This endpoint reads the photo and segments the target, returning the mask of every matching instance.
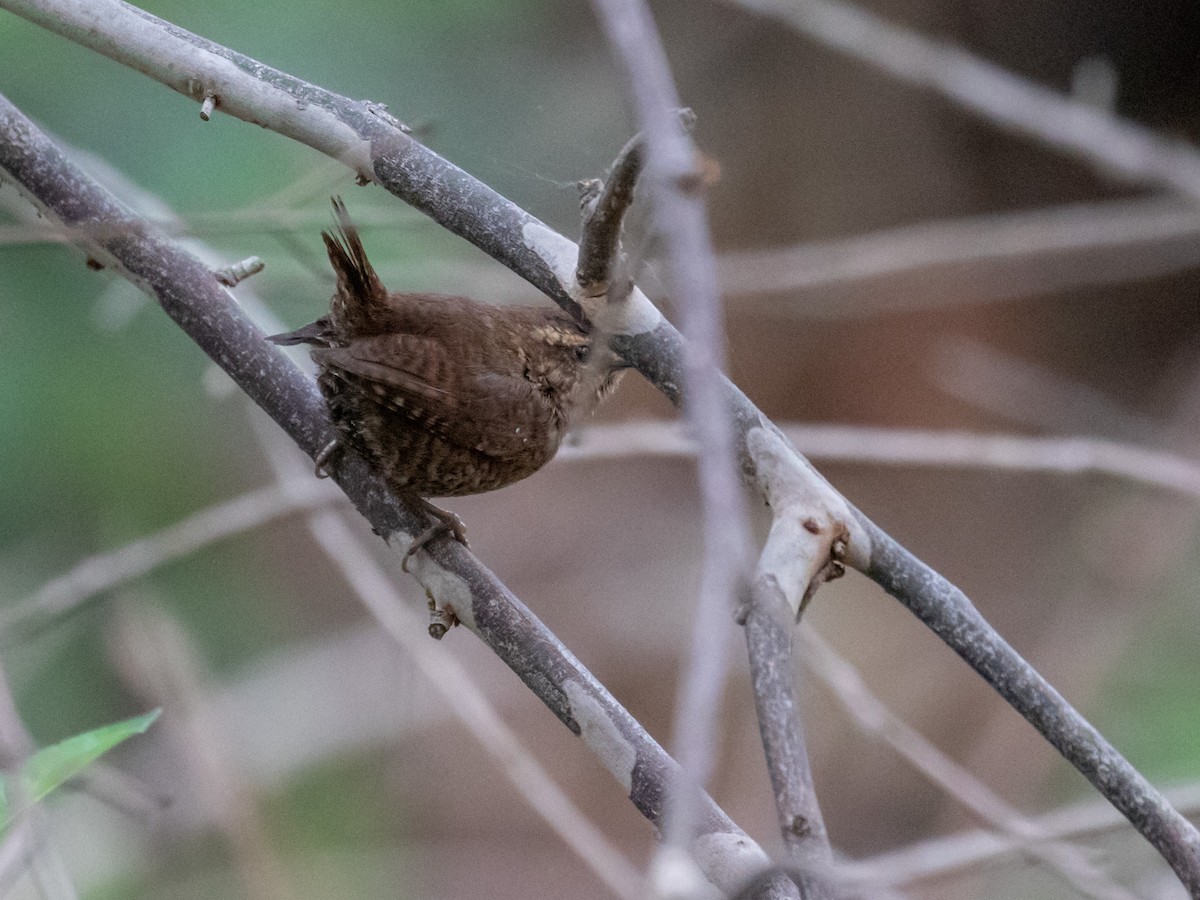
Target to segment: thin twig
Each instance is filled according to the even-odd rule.
[[[48,581],[32,594],[0,608],[0,635],[8,643],[36,632],[50,623],[78,609],[88,600],[218,541],[259,527],[296,512],[344,499],[344,495],[331,485],[311,477],[269,486],[211,506],[163,529],[111,551],[85,558],[61,575]]]
[[[1160,422],[1146,414],[1135,411],[1084,381],[1066,376],[1047,365],[1033,362],[979,340],[962,336],[943,339],[933,353],[931,379],[945,393],[981,409],[1034,429],[1058,433],[1077,432],[1130,441],[1151,441],[1159,438]]]
[[[607,295],[611,286],[621,291],[621,287],[610,282],[628,280],[620,243],[624,218],[633,201],[633,191],[643,163],[643,139],[639,133],[629,140],[619,153],[603,180],[583,183],[582,210],[583,222],[575,277],[580,289],[589,296]],[[622,290],[626,291],[633,285],[630,281]]]
[[[727,251],[718,255],[719,284],[727,296],[785,295],[754,308],[758,312],[804,317],[839,318],[953,305],[988,303],[1157,277],[1194,268],[1200,263],[1200,213],[1176,200],[1154,197],[1061,206],[920,223],[845,238],[757,250]],[[192,212],[177,221],[146,215],[164,233],[173,235],[258,233],[318,229],[327,223],[325,213],[265,202],[251,207],[217,213]],[[27,224],[0,226],[0,246],[71,242],[61,230],[32,220]],[[391,209],[355,208],[356,223],[408,230],[423,222]],[[450,276],[465,281],[468,294],[473,283],[496,291],[494,266],[455,258]],[[334,192],[337,181],[325,177],[320,183],[325,193]]]
[[[728,296],[779,295],[777,299],[754,305],[754,312],[803,317],[838,318],[1011,300],[1147,279],[1195,268],[1200,262],[1200,214],[1193,207],[1174,199],[1155,197],[1053,207],[926,222],[849,237],[767,249],[726,252],[718,257],[720,284]]]
[[[1097,869],[1078,848],[1049,840],[1035,825],[897,716],[869,690],[853,667],[816,634],[805,632],[803,658],[806,666],[835,696],[859,728],[883,741],[950,796],[992,827],[1018,841],[1026,854],[1043,862],[1085,896],[1102,900],[1136,900],[1136,895],[1116,884],[1110,875]],[[889,880],[884,881],[889,886],[900,886],[901,882]]]
[[[687,780],[669,800],[662,860],[690,851],[695,832],[698,789],[706,783],[713,764],[715,730],[727,668],[729,617],[747,586],[750,542],[748,520],[738,482],[734,436],[720,380],[725,355],[720,297],[716,289],[715,266],[695,149],[674,112],[681,106],[654,22],[643,0],[594,0],[593,6],[621,67],[645,142],[646,185],[653,208],[654,224],[663,241],[668,263],[668,278],[679,305],[687,343],[684,354],[686,413],[700,444],[698,475],[703,523],[703,567],[690,649],[679,690],[674,728],[674,748]],[[674,866],[657,865],[659,875]],[[659,884],[659,890],[673,891],[675,887]]]
[[[870,883],[908,884],[923,880],[950,876],[989,864],[1023,856],[1023,842],[1012,835],[977,829],[944,837],[931,839],[850,864],[854,878]],[[1130,828],[1129,822],[1107,803],[1086,801],[1028,819],[1032,828],[1047,841],[1072,840]],[[1180,811],[1190,816],[1200,815],[1200,782],[1163,790],[1164,796]]]
[[[582,229],[575,278],[582,292],[589,297],[608,295],[611,302],[622,302],[633,287],[628,271],[628,263],[620,246],[624,219],[634,199],[634,189],[644,163],[644,140],[639,132],[624,145],[602,180],[595,179],[581,182]],[[683,127],[689,130],[695,125],[695,115],[689,108],[676,112]]]
[[[210,234],[226,237],[234,235],[306,230],[315,232],[328,225],[328,213],[323,209],[318,213],[313,208],[297,209],[265,204],[246,209],[215,212],[189,212],[178,217],[160,218],[153,214],[144,213],[147,222],[163,234],[175,237],[185,237]],[[106,236],[101,226],[80,225],[70,234],[61,228],[34,220],[31,214],[29,223],[0,226],[0,246],[18,246],[34,244],[70,244],[81,238],[98,239]],[[376,226],[394,230],[429,227],[427,220],[408,215],[403,207],[393,210],[355,206],[354,219],[359,227]],[[329,193],[337,192],[343,182],[336,181],[329,185]]]
[[[908,467],[940,467],[1073,475],[1099,474],[1147,487],[1200,498],[1200,463],[1173,453],[1092,437],[1037,437],[944,430],[898,429],[851,425],[784,424],[779,428],[804,456],[833,462]],[[697,453],[697,444],[679,422],[643,421],[589,426],[560,452],[553,465],[600,460],[614,460],[640,456],[691,458]]]
[[[903,82],[934,91],[946,99],[992,123],[1079,158],[1108,175],[1115,173],[1137,182],[1167,188],[1194,199],[1200,199],[1200,153],[1183,141],[1168,139],[1128,119],[1120,118],[1088,102],[1068,97],[975,56],[953,43],[935,40],[885,20],[861,8],[835,0],[730,0],[726,2],[781,21],[812,39],[884,71]]]

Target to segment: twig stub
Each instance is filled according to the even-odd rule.
[[[626,272],[626,261],[620,244],[624,218],[633,201],[635,186],[643,165],[642,138],[640,134],[630,139],[621,150],[611,166],[605,179],[590,179],[580,182],[582,226],[575,280],[584,294],[590,297],[609,295],[609,302],[622,302],[632,287],[632,281]]]
[[[218,101],[217,95],[212,92],[205,93],[200,112],[200,118],[205,122],[209,121],[217,105]]]
[[[249,277],[262,271],[265,267],[264,261],[256,256],[250,256],[232,265],[216,270],[214,274],[219,283],[227,287],[233,287]]]
[[[773,512],[773,524],[759,562],[759,573],[776,577],[798,620],[819,585],[844,574],[846,563],[863,570],[870,560],[870,548],[866,533],[843,498],[813,469],[801,461],[774,428],[753,428],[747,436],[747,447],[755,467],[755,476]]]

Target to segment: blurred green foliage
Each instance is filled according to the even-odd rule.
[[[0,780],[0,828],[5,828],[31,804],[38,802],[76,776],[107,752],[130,738],[144,733],[159,716],[162,710],[155,710],[148,713],[71,736],[57,743],[37,750],[22,765],[19,771]]]

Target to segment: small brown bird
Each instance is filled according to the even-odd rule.
[[[339,198],[333,200],[339,229],[322,234],[337,280],[329,314],[298,330],[268,338],[278,344],[312,344],[321,391],[345,443],[364,456],[397,494],[419,503],[439,521],[415,540],[404,560],[438,534],[450,531],[465,544],[465,533],[459,518],[431,504],[424,498],[468,495],[498,489],[530,475],[552,459],[570,425],[590,413],[613,390],[626,364],[585,324],[554,308],[488,305],[459,297],[388,292],[369,263],[358,233]],[[334,443],[318,456],[319,469],[338,445]]]

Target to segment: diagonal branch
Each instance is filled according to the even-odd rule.
[[[0,639],[12,643],[77,610],[89,600],[170,561],[181,558],[220,539],[257,528],[286,515],[330,503],[343,496],[327,484],[309,477],[303,481],[293,480],[247,493],[204,509],[183,520],[113,551],[85,558],[61,575],[45,583],[32,594],[0,608]]]
[[[578,254],[574,244],[478,181],[415,141],[375,106],[346,99],[191,34],[117,0],[0,0],[0,8],[8,8],[65,36],[135,68],[201,103],[209,90],[220,98],[218,110],[276,130],[344,162],[502,262],[577,317],[585,304],[573,279]],[[856,549],[866,574],[903,603],[973,667],[1155,845],[1190,890],[1200,897],[1200,836],[1138,772],[992,629],[962,593],[857,510],[850,510],[868,543]],[[243,322],[230,325],[238,350],[214,349],[219,359],[238,371],[251,397],[275,413],[310,456],[332,436],[328,418],[311,383],[289,379],[281,357],[243,353],[250,346],[261,352],[257,335]],[[588,310],[591,319],[614,336],[613,347],[675,403],[681,399],[683,340],[637,289],[614,310]],[[474,569],[476,580],[449,576],[446,564],[466,565],[466,554],[454,547],[438,549],[421,578],[435,593],[471,593],[474,627],[499,643],[508,627],[542,634],[540,623],[488,575]],[[386,535],[415,527],[363,468],[347,466],[346,481],[355,480],[354,497]],[[756,464],[745,443],[747,433],[767,421],[741,392],[724,380],[725,401],[732,416],[743,471],[754,472]],[[508,661],[569,726],[580,727],[564,694],[545,689],[544,668],[520,657]],[[191,295],[212,299],[217,288],[196,263],[186,263],[179,272]],[[49,194],[77,222],[82,211],[69,188],[57,187]],[[623,736],[634,724],[606,693],[597,707],[613,715]],[[646,815],[657,816],[653,795],[634,799]],[[144,254],[134,267],[142,281],[155,270]],[[177,304],[179,284],[159,295],[168,308]],[[664,754],[654,769],[656,777],[669,771]],[[259,369],[241,367],[252,360],[263,365],[261,376],[250,377]],[[29,126],[20,126],[7,139],[23,139]],[[552,666],[564,679],[571,663]],[[229,303],[222,291],[215,310]]]
[[[400,646],[419,669],[496,766],[553,831],[590,867],[596,876],[617,897],[628,900],[640,897],[640,874],[543,769],[454,657],[443,654],[420,633],[421,615],[405,603],[387,575],[336,512],[315,513],[309,520],[309,531],[382,628]]]
[[[955,468],[1068,475],[1102,475],[1133,485],[1176,493],[1184,497],[1200,498],[1200,464],[1183,456],[1147,447],[1090,436],[1043,437],[948,430],[891,428],[840,424],[780,424],[783,435],[808,457],[830,461],[901,467]],[[557,456],[554,465],[587,460],[612,460],[629,457],[693,457],[697,450],[696,443],[678,423],[649,420],[591,426]]]
[[[618,851],[543,768],[461,664],[424,639],[420,614],[406,603],[361,540],[352,533],[342,516],[315,511],[308,519],[308,531],[343,576],[381,628],[425,676],[433,690],[444,698],[445,706],[475,740],[521,797],[616,896],[628,900],[638,896],[641,879],[637,869]],[[288,439],[255,413],[250,420],[263,455],[274,472],[278,486],[287,485],[299,476],[312,474],[288,445]]]
[[[1065,879],[1080,895],[1099,900],[1136,900],[1136,895],[1115,883],[1112,877],[1093,863],[1081,849],[1053,840],[1031,820],[1012,807],[893,712],[869,690],[857,671],[811,630],[804,637],[804,657],[806,665],[835,695],[860,730],[882,740],[949,795],[1001,834],[1017,843],[1025,853]],[[884,880],[886,885],[897,886],[898,880]]]
[[[866,882],[906,885],[923,880],[963,874],[969,870],[1012,860],[1022,855],[1022,842],[1017,838],[990,830],[976,829],[946,836],[928,839],[851,864],[853,877]],[[1092,837],[1109,832],[1124,832],[1129,824],[1108,804],[1090,799],[1028,819],[1047,842]],[[1200,784],[1193,782],[1165,790],[1166,796],[1175,807],[1193,817],[1200,814]]]

